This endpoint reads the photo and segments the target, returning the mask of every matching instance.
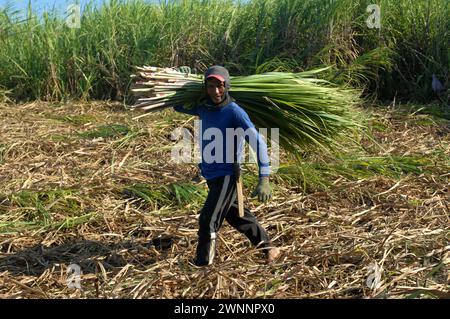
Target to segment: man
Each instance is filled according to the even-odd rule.
[[[199,116],[201,123],[200,136],[202,136],[200,148],[202,156],[202,161],[200,165],[201,172],[207,181],[209,192],[205,204],[201,211],[199,220],[198,243],[195,262],[197,266],[211,265],[215,255],[217,234],[225,218],[228,223],[246,236],[252,244],[264,250],[268,262],[273,262],[280,254],[280,249],[271,246],[269,236],[248,208],[244,208],[244,216],[240,218],[236,193],[236,166],[241,159],[244,136],[233,136],[231,141],[226,129],[241,129],[246,132],[245,137],[247,141],[257,141],[251,145],[258,157],[259,173],[259,182],[253,195],[258,197],[259,201],[268,201],[271,196],[269,181],[270,170],[266,144],[244,110],[234,102],[233,98],[229,95],[230,81],[229,73],[223,66],[212,66],[205,73],[206,104],[187,109],[182,106],[174,107],[176,111]],[[204,138],[209,129],[221,133],[222,139],[216,140],[217,136],[209,141]],[[211,149],[210,143],[216,143],[223,141],[213,154],[206,154],[206,150]]]

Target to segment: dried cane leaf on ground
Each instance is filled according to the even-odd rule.
[[[448,122],[441,122],[428,115],[404,113],[392,108],[373,110],[369,126],[371,133],[361,136],[361,148],[350,145],[335,157],[308,155],[309,166],[290,171],[289,181],[284,171],[273,176],[275,199],[265,206],[248,199],[250,206],[282,250],[282,258],[272,266],[265,265],[262,256],[239,234],[228,225],[221,229],[216,263],[211,268],[197,269],[188,262],[195,252],[198,212],[202,205],[201,194],[204,184],[192,180],[198,175],[194,164],[182,165],[170,162],[171,130],[188,122],[185,116],[169,110],[156,114],[134,121],[130,113],[116,111],[121,107],[108,103],[71,103],[55,106],[44,102],[13,106],[0,105],[0,128],[3,150],[0,168],[0,297],[6,298],[306,298],[444,298],[448,294],[449,271],[450,133]],[[122,134],[104,138],[79,138],[78,134],[111,124],[125,125],[136,133],[121,146]],[[68,286],[67,268],[73,263],[81,267],[81,291]],[[151,201],[124,195],[124,189],[138,184],[145,185]],[[54,118],[85,118],[83,121],[61,121]],[[249,172],[246,177],[248,184],[254,183]],[[178,185],[179,203],[173,185]],[[17,200],[24,192],[31,196]],[[55,134],[66,138],[53,140]],[[193,196],[187,205],[184,198]],[[411,170],[409,164],[421,166]],[[307,188],[302,187],[307,176]]]

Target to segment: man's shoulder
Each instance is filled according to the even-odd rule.
[[[230,111],[236,114],[242,114],[244,113],[245,115],[245,112],[243,108],[235,102],[231,102],[228,106]]]
[[[241,108],[235,101],[231,101],[233,102],[230,102],[229,106],[233,108]]]

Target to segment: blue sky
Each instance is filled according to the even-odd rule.
[[[107,2],[110,0],[31,0],[31,5],[35,13],[41,14],[45,11],[51,11],[54,7],[59,14],[64,14],[70,4],[80,4],[83,11],[84,5],[92,1],[96,5],[102,4],[103,2]],[[18,10],[26,12],[30,0],[0,0],[0,9],[9,6],[13,11]],[[158,2],[158,0],[145,0],[148,2]]]
[[[90,0],[31,0],[31,4],[33,10],[39,14],[45,11],[50,11],[54,8],[60,13],[64,13],[67,9],[70,4],[80,4],[82,8],[86,3],[92,1]],[[12,8],[12,10],[26,10],[30,1],[30,0],[0,0],[0,8],[8,6]],[[104,2],[104,0],[92,0],[96,4],[100,4]]]

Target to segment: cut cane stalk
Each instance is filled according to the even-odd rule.
[[[269,128],[279,128],[279,143],[288,151],[298,156],[303,149],[319,147],[326,148],[334,143],[338,135],[342,135],[347,129],[358,127],[356,112],[354,108],[359,102],[359,96],[360,92],[352,89],[338,87],[324,80],[313,77],[326,69],[319,69],[296,73],[290,73],[272,72],[254,75],[237,77],[231,77],[231,86],[230,93],[236,101],[248,114],[257,127]],[[132,93],[140,97],[132,108],[136,110],[152,111],[178,105],[190,106],[197,105],[205,96],[203,77],[193,74],[182,73],[170,68],[163,68],[147,66],[137,68],[139,76],[132,77],[141,87],[133,88]]]

